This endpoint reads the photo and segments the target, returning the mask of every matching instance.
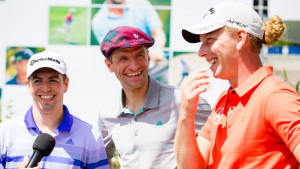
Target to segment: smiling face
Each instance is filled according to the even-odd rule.
[[[69,80],[67,77],[64,81],[63,75],[52,69],[48,68],[41,68],[36,71],[29,77],[29,81],[27,83],[29,91],[29,92],[32,96],[33,100],[33,106],[37,108],[40,112],[44,112],[61,111],[63,103],[63,96],[66,91],[67,91],[69,82]]]
[[[115,49],[111,55],[111,60],[110,62],[107,58],[105,61],[106,66],[107,66],[111,73],[113,71],[120,82],[124,90],[128,90],[126,89],[132,90],[136,89],[138,90],[142,88],[147,87],[148,83],[148,77],[149,63],[150,59],[148,55],[148,48],[143,46],[139,46],[141,47],[135,47],[120,49]]]
[[[238,63],[236,44],[236,39],[228,34],[228,31],[227,33],[224,27],[222,28],[217,30],[210,33],[201,35],[200,38],[201,42],[203,42],[201,46],[199,51],[199,55],[200,57],[204,57],[211,66],[210,67],[213,73],[215,78],[218,78],[226,80],[232,80],[235,76],[236,78]]]

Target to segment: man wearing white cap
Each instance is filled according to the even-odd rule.
[[[273,70],[271,66],[263,66],[259,54],[263,44],[270,45],[279,40],[284,31],[285,27],[281,19],[277,16],[272,17],[264,23],[256,12],[250,7],[238,2],[223,2],[216,5],[209,10],[200,23],[182,30],[182,34],[185,40],[191,43],[202,42],[199,52],[199,56],[205,58],[210,64],[214,77],[230,81],[230,88],[219,96],[217,103],[213,107],[211,115],[197,137],[193,134],[194,128],[193,123],[198,95],[206,91],[204,84],[208,84],[208,77],[203,69],[192,73],[182,84],[182,102],[175,142],[176,156],[178,167],[186,169],[195,168],[220,168],[224,169],[241,168],[289,168],[298,169],[300,158],[300,98],[298,93],[288,84],[273,76]]]
[[[15,117],[0,124],[0,168],[16,168],[21,165],[21,168],[24,168],[28,162],[28,156],[32,156],[32,145],[37,136],[43,133],[47,133],[53,136],[56,142],[53,150],[49,156],[45,157],[39,162],[38,166],[42,168],[104,168],[109,168],[104,146],[102,135],[91,125],[70,114],[69,110],[63,103],[63,98],[64,94],[68,89],[69,81],[66,63],[60,55],[49,51],[45,51],[31,56],[27,65],[27,84],[29,92],[33,99],[33,104],[29,109],[24,117]]]

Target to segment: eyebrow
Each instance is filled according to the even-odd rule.
[[[59,75],[55,74],[51,75],[48,79],[59,78]],[[32,78],[33,79],[43,79],[37,75],[33,75]]]

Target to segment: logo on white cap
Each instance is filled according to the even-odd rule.
[[[244,30],[248,33],[253,35],[261,39],[263,38],[264,32],[264,25],[262,20],[256,11],[252,7],[236,1],[227,1],[216,4],[213,8],[210,8],[203,18],[200,23],[186,28],[182,30],[182,34],[185,40],[192,43],[200,42],[199,35],[209,33],[225,26],[231,27]]]
[[[27,73],[26,77],[28,78],[33,72],[41,68],[51,68],[62,74],[68,75],[67,74],[67,67],[65,62],[61,56],[53,52],[49,51],[44,51],[39,53],[38,53],[30,57],[29,61],[27,65]]]

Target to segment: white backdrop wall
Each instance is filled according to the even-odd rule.
[[[2,0],[0,4],[0,88],[2,88],[1,107],[1,116],[5,121],[5,115],[9,112],[14,112],[13,117],[24,114],[32,103],[31,97],[28,93],[26,85],[5,85],[6,51],[8,47],[16,46],[31,47],[44,47],[48,50],[51,50],[60,54],[64,57],[67,62],[70,80],[69,90],[65,95],[64,102],[69,108],[71,113],[88,122],[96,126],[99,107],[103,104],[112,99],[118,97],[121,87],[114,75],[107,70],[104,64],[104,58],[100,52],[99,46],[83,45],[52,45],[48,43],[49,15],[49,6],[72,6],[87,7],[90,15],[91,0]],[[204,0],[171,0],[170,47],[167,49],[170,53],[170,68],[172,69],[173,52],[194,52],[195,59],[197,59],[197,54],[200,44],[189,44],[182,39],[181,34],[181,28],[198,23],[207,10],[213,5],[222,0],[212,0],[208,1]],[[208,87],[209,91],[202,96],[207,99],[212,106],[221,92],[229,87],[226,81],[217,80],[211,77],[211,83]],[[194,65],[194,69],[198,69],[202,67],[208,67],[207,63],[200,65]],[[253,4],[253,0],[239,0],[251,5]],[[172,79],[172,71],[169,78]],[[89,30],[90,25],[88,21]]]

